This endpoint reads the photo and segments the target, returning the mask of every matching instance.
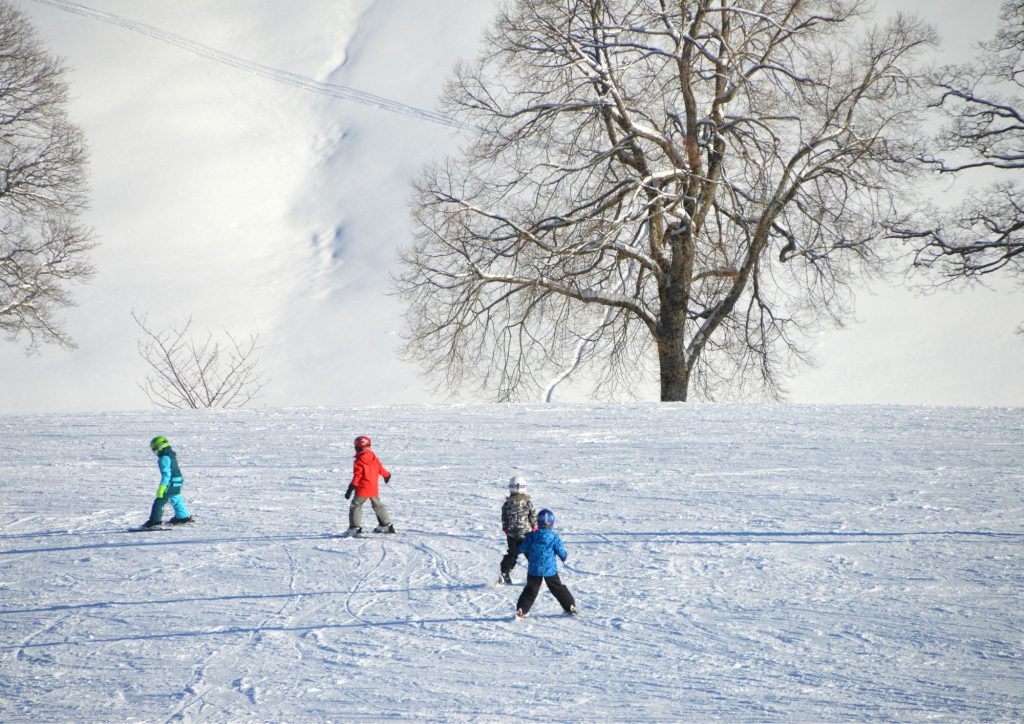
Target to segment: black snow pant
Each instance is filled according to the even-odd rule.
[[[524,539],[524,536],[507,535],[507,552],[503,557],[500,564],[500,570],[502,574],[510,573],[515,566],[519,555],[519,549],[520,545]]]
[[[574,598],[569,590],[560,580],[558,574],[544,577],[528,575],[526,585],[517,602],[517,609],[525,614],[529,612],[539,593],[542,582],[546,584],[548,588],[558,601],[564,611],[568,612],[575,604]]]

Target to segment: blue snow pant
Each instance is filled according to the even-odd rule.
[[[149,522],[159,523],[162,521],[163,511],[166,502],[170,501],[177,519],[182,519],[190,517],[190,514],[184,499],[181,493],[182,487],[182,483],[173,483],[165,490],[164,495],[155,499],[152,506]]]

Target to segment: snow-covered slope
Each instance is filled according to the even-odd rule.
[[[0,416],[0,721],[304,721],[348,719],[618,721],[1020,720],[1024,715],[1024,504],[1024,416],[1020,410],[963,408],[640,405],[625,406],[424,406],[273,410],[215,413]],[[526,621],[511,620],[519,587],[493,587],[503,544],[498,518],[506,480],[512,474],[526,475],[535,504],[552,508],[570,556],[561,576],[580,602],[581,617],[567,619],[545,592]],[[395,477],[383,492],[400,534],[350,541],[329,536],[344,527],[351,438],[368,432]],[[124,532],[147,516],[157,469],[145,444],[156,433],[175,441],[197,525],[147,535]]]
[[[91,285],[73,290],[80,306],[68,312],[67,327],[81,347],[72,352],[47,347],[40,356],[25,358],[19,345],[0,345],[0,412],[139,409],[150,406],[139,386],[147,372],[135,349],[139,333],[129,315],[134,309],[162,329],[192,315],[196,330],[260,331],[268,385],[258,403],[271,405],[364,404],[438,401],[413,367],[397,360],[400,307],[389,292],[398,248],[408,242],[408,181],[424,163],[451,150],[457,141],[451,129],[417,116],[299,88],[287,79],[334,84],[424,110],[433,110],[443,81],[456,59],[472,57],[496,3],[490,0],[289,0],[220,0],[215,3],[171,3],[154,0],[12,0],[31,19],[45,45],[68,60],[73,119],[83,127],[91,147],[92,223],[101,243],[94,256],[99,275]],[[1024,344],[1011,332],[1020,321],[1018,294],[982,292],[915,299],[909,292],[877,285],[878,297],[860,295],[860,325],[844,332],[823,332],[815,347],[823,367],[793,380],[795,401],[873,401],[1024,405]],[[900,0],[881,9],[927,12],[949,41],[941,61],[967,57],[971,43],[990,35],[1000,0],[981,0],[967,7],[959,0]],[[641,399],[654,399],[654,386],[638,392]]]
[[[187,8],[171,3],[118,0],[55,4],[94,12],[68,12],[50,4],[18,0],[48,47],[68,60],[74,119],[83,127],[90,145],[94,203],[89,217],[101,243],[93,256],[100,274],[90,286],[74,289],[80,305],[67,314],[68,327],[81,348],[70,352],[51,348],[27,360],[18,345],[0,345],[0,412],[148,408],[150,404],[138,386],[147,372],[135,349],[140,333],[129,315],[134,309],[160,330],[191,316],[197,331],[260,332],[268,386],[261,402],[294,404],[404,402],[430,399],[413,370],[397,360],[398,302],[387,295],[397,247],[408,241],[408,181],[422,164],[449,149],[456,139],[451,127],[267,78],[260,68],[362,91],[424,109],[433,108],[444,76],[459,57],[475,52],[477,34],[492,12],[490,2],[405,3],[398,0],[298,0],[284,4],[267,0],[233,0]]]

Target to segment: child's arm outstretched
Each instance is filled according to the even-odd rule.
[[[567,558],[567,552],[564,546],[560,537],[556,535],[554,542],[554,548],[555,552],[564,564]]]

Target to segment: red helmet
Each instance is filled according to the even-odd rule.
[[[354,445],[357,450],[360,450],[371,447],[371,439],[367,436],[361,435],[356,437],[354,441]]]

